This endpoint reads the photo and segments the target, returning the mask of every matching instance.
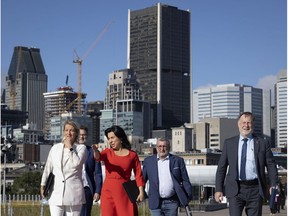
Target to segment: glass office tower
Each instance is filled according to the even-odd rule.
[[[144,101],[149,102],[153,111],[153,129],[170,129],[171,127],[180,126],[186,122],[190,122],[191,110],[191,102],[190,98],[191,94],[190,40],[190,11],[179,10],[177,7],[170,6],[159,3],[157,5],[140,10],[128,11],[128,63],[127,67],[134,70],[141,90]]]

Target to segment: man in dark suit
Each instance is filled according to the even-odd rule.
[[[270,144],[266,139],[253,135],[254,123],[254,115],[250,112],[244,112],[239,116],[238,125],[240,135],[225,140],[221,156],[218,165],[216,176],[215,200],[220,203],[223,199],[224,187],[224,179],[225,181],[225,193],[229,201],[229,211],[231,216],[241,216],[244,208],[247,216],[262,216],[262,205],[263,201],[266,197],[266,184],[265,167],[267,167],[268,174],[270,182],[270,192],[273,186],[276,186],[278,179],[277,167],[272,154]],[[229,166],[228,174],[226,175],[227,168]]]
[[[149,181],[149,185],[148,200],[150,212],[152,216],[169,215],[178,216],[178,209],[179,205],[187,206],[189,202],[192,198],[192,185],[191,185],[183,158],[173,155],[169,153],[170,149],[170,144],[169,140],[160,137],[157,141],[156,149],[157,147],[157,154],[148,157],[144,159],[143,166],[143,175],[145,182]]]
[[[85,192],[86,204],[83,205],[81,211],[81,216],[91,216],[91,211],[93,203],[93,199],[96,203],[100,198],[100,194],[102,186],[103,179],[102,176],[102,172],[101,163],[94,160],[93,153],[91,146],[87,146],[86,142],[88,134],[88,128],[85,126],[80,126],[79,139],[79,143],[82,144],[86,144],[86,149],[87,147],[87,159],[84,165],[82,175],[84,187]]]

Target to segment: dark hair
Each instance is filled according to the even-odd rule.
[[[105,131],[105,135],[108,139],[108,133],[113,132],[117,138],[118,137],[122,142],[122,147],[130,150],[131,149],[131,145],[129,141],[128,140],[127,136],[125,132],[120,126],[115,125],[111,127],[106,129]]]
[[[255,119],[255,116],[250,112],[245,111],[247,112],[243,112],[239,115],[238,120],[244,115],[245,116],[250,116],[252,120],[253,123]]]
[[[88,135],[88,127],[87,127],[83,125],[82,124],[79,128],[79,130],[85,130]]]

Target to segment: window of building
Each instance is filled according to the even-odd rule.
[[[200,165],[204,164],[204,160],[202,159],[194,159],[194,164],[196,165]]]

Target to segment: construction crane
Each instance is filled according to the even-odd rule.
[[[109,29],[112,23],[113,22],[109,22],[105,27],[102,32],[101,32],[93,43],[82,57],[82,58],[79,57],[76,51],[76,49],[73,50],[75,55],[75,57],[73,61],[73,63],[77,63],[78,67],[78,97],[77,95],[78,103],[78,109],[77,111],[80,115],[81,111],[81,107],[82,91],[82,65],[83,61],[87,58],[90,53],[95,47],[101,39],[103,36]]]
[[[69,111],[69,110],[74,104],[78,99],[78,97],[71,102],[65,107],[64,112],[61,113],[67,112]]]
[[[66,75],[66,83],[65,81],[66,85],[67,87],[68,85],[68,83],[69,77],[70,76]]]

